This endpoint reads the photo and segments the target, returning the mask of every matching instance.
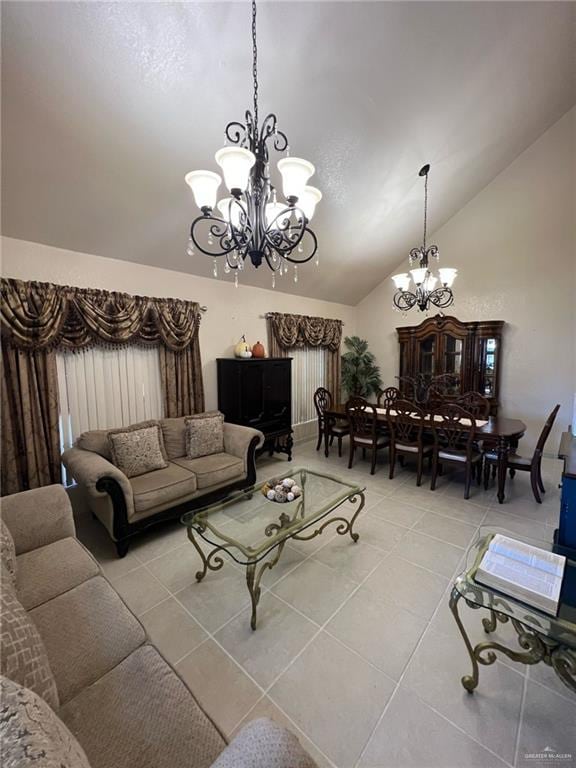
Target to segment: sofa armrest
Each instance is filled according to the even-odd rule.
[[[317,768],[316,764],[301,746],[296,736],[282,726],[267,718],[261,718],[251,722],[244,726],[213,764],[210,768],[271,768]]]
[[[108,460],[95,452],[73,447],[65,451],[61,458],[62,462],[79,485],[92,497],[101,498],[107,495],[106,487],[109,482],[115,483],[123,493],[128,518],[133,515],[134,509],[133,492],[131,484],[125,474]]]
[[[70,500],[63,486],[59,485],[51,485],[3,497],[2,502],[2,517],[13,538],[17,555],[49,544],[67,537],[75,536],[75,528]]]
[[[244,426],[225,422],[223,426],[224,432],[224,448],[225,452],[244,460],[244,469],[248,471],[248,459],[253,440],[258,439],[253,448],[253,452],[264,443],[264,434],[258,430]]]

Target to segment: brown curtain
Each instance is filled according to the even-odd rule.
[[[23,351],[3,344],[2,349],[1,404],[2,426],[1,453],[1,471],[2,495],[9,494],[49,484],[61,482],[60,469],[60,454],[58,424],[59,420],[58,393],[55,352],[51,350]]]
[[[200,355],[199,344],[191,344],[183,352],[175,352],[163,346],[160,347],[160,367],[164,398],[164,411],[166,417],[177,417],[204,411],[204,393]]]
[[[326,374],[326,385],[337,403],[340,399],[340,347],[342,336],[342,320],[330,319],[302,315],[278,313],[269,313],[267,317],[269,326],[269,343],[271,356],[282,357],[289,356],[289,349],[296,347],[322,347],[328,350],[328,356]]]
[[[1,404],[3,427],[1,443],[3,494],[60,481],[58,418],[59,412],[55,349],[80,349],[94,344],[113,345],[136,344],[159,345],[161,352],[161,371],[167,416],[197,412],[205,407],[199,345],[200,312],[198,303],[176,299],[144,297],[112,292],[3,278],[1,282],[1,326],[3,355]]]

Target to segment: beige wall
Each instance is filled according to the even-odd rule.
[[[462,320],[499,319],[506,321],[504,341],[501,389],[502,414],[525,420],[529,428],[522,449],[533,445],[550,410],[558,402],[561,406],[556,429],[547,446],[547,452],[553,453],[557,447],[560,433],[571,422],[573,394],[576,390],[576,202],[575,198],[576,112],[574,108],[544,134],[456,215],[429,238],[440,247],[441,265],[459,268],[459,275],[455,285],[455,304],[446,311]],[[389,278],[377,286],[357,307],[357,331],[367,338],[381,366],[385,385],[393,385],[398,371],[398,349],[395,326],[418,324],[425,317],[415,309],[405,317],[392,309],[393,282]],[[408,270],[407,256],[392,273]],[[434,206],[433,169],[431,179],[431,205]]]
[[[243,333],[251,344],[259,340],[268,348],[266,322],[262,316],[269,311],[290,312],[341,319],[344,323],[344,334],[355,333],[355,307],[286,294],[279,291],[243,286],[236,288],[228,281],[203,278],[188,274],[59,249],[39,244],[2,237],[2,272],[4,276],[28,280],[50,281],[55,283],[122,291],[143,295],[175,297],[197,301],[209,308],[203,317],[201,329],[201,349],[207,408],[215,408],[217,404],[216,371],[216,358],[232,356],[234,346]]]

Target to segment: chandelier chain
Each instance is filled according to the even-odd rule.
[[[424,254],[426,251],[427,226],[427,214],[428,192],[428,172],[425,175],[425,183],[424,206],[424,220],[423,243],[423,248]]]
[[[257,61],[257,57],[258,53],[257,48],[256,23],[256,0],[252,0],[252,32],[253,54],[253,75],[254,97],[254,118],[255,126],[257,129],[258,123],[258,84]]]

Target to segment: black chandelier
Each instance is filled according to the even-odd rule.
[[[452,268],[442,268],[438,270],[439,278],[432,274],[429,263],[430,259],[439,260],[439,251],[436,245],[427,246],[426,238],[427,234],[428,176],[431,165],[427,164],[419,170],[419,176],[425,178],[424,189],[424,219],[423,246],[411,249],[409,256],[409,264],[419,263],[418,267],[410,270],[410,273],[395,274],[392,278],[397,289],[393,297],[393,301],[395,308],[401,311],[407,311],[416,306],[422,311],[427,311],[431,304],[442,309],[451,305],[455,299],[451,287],[457,276],[457,270]],[[440,285],[436,287],[439,281]]]
[[[319,190],[306,184],[316,169],[311,163],[303,159],[290,156],[287,136],[277,128],[277,116],[271,112],[259,126],[256,21],[256,1],[252,1],[253,85],[253,112],[246,110],[244,123],[232,121],[225,128],[225,146],[216,152],[215,158],[222,171],[230,196],[215,202],[222,177],[211,171],[192,171],[184,177],[202,214],[192,221],[187,254],[193,257],[195,248],[213,258],[213,275],[218,277],[218,260],[223,259],[225,274],[234,272],[235,285],[247,259],[257,268],[265,261],[272,271],[272,287],[275,287],[275,275],[287,274],[289,262],[294,265],[294,282],[298,281],[297,265],[310,261],[317,252],[317,238],[308,225],[322,196]],[[278,202],[276,189],[271,181],[268,142],[278,152],[287,152],[276,165],[282,177],[282,189],[286,203]],[[216,206],[221,216],[213,214]]]

